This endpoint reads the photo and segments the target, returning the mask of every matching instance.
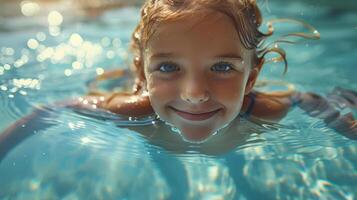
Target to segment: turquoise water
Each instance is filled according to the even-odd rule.
[[[263,134],[253,134],[236,141],[237,146],[217,155],[206,155],[195,152],[195,145],[186,152],[178,152],[173,144],[159,145],[129,129],[117,127],[118,116],[91,117],[92,113],[86,114],[67,109],[45,110],[45,115],[39,119],[55,125],[44,130],[40,130],[11,150],[0,163],[0,199],[209,199],[356,199],[357,193],[354,188],[357,183],[357,144],[325,126],[322,121],[308,116],[296,107],[279,124],[262,126],[244,120],[244,124]],[[0,18],[0,131],[41,104],[46,104],[83,95],[87,90],[86,83],[105,70],[126,66],[130,59],[127,49],[131,33],[138,19],[139,8],[113,9],[95,17],[86,17],[70,9],[61,7],[62,24],[58,13],[52,13],[52,27],[49,27],[47,14],[31,17],[16,16]],[[321,34],[321,41],[306,41],[297,45],[283,46],[288,53],[289,73],[282,78],[282,65],[266,65],[260,79],[281,79],[295,84],[299,90],[326,94],[336,86],[357,89],[356,73],[357,13],[351,8],[354,4],[352,0],[347,7],[301,1],[290,3],[280,3],[267,1],[260,4],[266,19],[281,17],[302,19],[314,25]],[[294,29],[300,30],[299,26],[277,25],[277,35]]]

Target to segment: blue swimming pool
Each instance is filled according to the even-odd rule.
[[[175,144],[165,144],[169,149],[157,144],[127,128],[118,126],[119,116],[91,116],[94,114],[59,108],[47,111],[41,119],[54,125],[46,129],[37,131],[10,151],[0,161],[0,199],[156,199],[349,199],[356,199],[357,171],[357,143],[344,137],[325,126],[321,120],[310,117],[296,107],[278,124],[264,126],[247,121],[243,122],[263,134],[252,134],[238,141],[236,148],[217,155],[206,155],[193,151],[181,152],[175,151]],[[88,81],[107,70],[127,67],[132,56],[127,51],[131,35],[139,16],[139,7],[128,7],[86,14],[78,10],[68,1],[33,4],[29,1],[20,3],[7,3],[4,0],[0,20],[0,130],[3,130],[38,106],[86,94]],[[345,5],[318,1],[260,1],[261,9],[266,19],[281,18],[301,19],[313,25],[321,34],[320,41],[304,41],[295,45],[285,45],[289,63],[288,73],[282,77],[283,68],[281,64],[269,64],[263,70],[261,79],[280,80],[292,83],[300,90],[326,94],[337,86],[356,90],[357,24],[357,3],[353,0],[347,0]],[[277,34],[283,34],[291,30],[303,30],[300,26],[276,25]],[[19,9],[18,14],[3,10],[10,7]],[[151,123],[148,118],[143,124]]]

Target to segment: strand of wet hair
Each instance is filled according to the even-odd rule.
[[[268,27],[268,32],[264,34],[267,37],[272,36],[274,33],[275,29],[273,25],[275,23],[293,23],[301,25],[309,31],[308,33],[302,32],[294,32],[286,34],[281,36],[276,40],[270,43],[266,44],[264,39],[259,45],[258,49],[258,54],[261,60],[263,58],[268,54],[271,53],[278,53],[279,55],[280,56],[276,57],[270,59],[266,61],[266,63],[275,62],[279,62],[284,61],[285,66],[283,74],[285,75],[287,72],[288,65],[286,57],[286,52],[282,49],[278,47],[278,45],[283,43],[288,44],[296,44],[302,42],[297,40],[292,40],[289,38],[294,37],[312,40],[316,40],[320,39],[320,33],[311,25],[301,20],[285,18],[277,18],[279,19],[275,19],[269,20],[266,24]]]

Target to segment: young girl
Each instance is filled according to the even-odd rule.
[[[297,104],[309,114],[324,119],[327,125],[339,131],[344,135],[352,139],[357,139],[357,128],[356,121],[351,114],[340,115],[338,106],[315,94],[309,93],[300,93],[292,90],[264,93],[253,90],[255,83],[265,61],[264,56],[270,52],[280,53],[286,64],[284,51],[276,47],[269,49],[262,43],[273,33],[272,26],[267,34],[260,32],[259,28],[262,23],[262,18],[255,0],[147,0],[143,7],[140,21],[133,34],[132,41],[134,60],[132,70],[135,76],[135,84],[132,91],[125,93],[94,93],[62,105],[84,109],[99,109],[126,116],[137,117],[152,115],[156,116],[154,125],[142,127],[128,127],[153,139],[163,140],[174,143],[184,148],[193,143],[199,143],[201,152],[213,152],[215,148],[220,146],[227,150],[237,145],[235,141],[250,132],[241,122],[243,118],[256,121],[267,122],[276,122],[285,116],[291,107]],[[0,135],[0,154],[4,155],[11,148],[25,138],[33,133],[29,130],[39,128],[33,121],[42,112],[39,110],[17,122]],[[356,92],[339,89],[329,96],[336,96],[339,102],[344,102],[352,107],[356,106]],[[19,127],[24,124],[28,125],[25,132]],[[178,134],[170,134],[174,129]],[[318,32],[313,33],[318,37]],[[304,34],[293,34],[299,36]]]

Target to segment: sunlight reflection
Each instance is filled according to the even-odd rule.
[[[109,47],[110,45],[110,39],[108,37],[104,37],[101,39],[101,43],[103,47]]]
[[[65,45],[61,45],[59,46],[55,49],[52,57],[51,58],[51,63],[55,64],[59,62],[65,58],[66,54],[66,50],[68,50],[70,49],[65,46]]]
[[[88,137],[83,137],[80,139],[82,144],[87,144],[93,141]]]
[[[33,39],[29,39],[27,43],[27,45],[29,48],[34,50],[38,48],[39,44],[37,41],[38,40]]]
[[[113,59],[115,56],[115,52],[111,50],[109,50],[108,52],[107,50],[106,57],[109,59]]]
[[[36,89],[40,89],[40,81],[37,79],[13,79],[12,82],[13,80],[13,85],[17,88],[25,88]]]
[[[97,68],[96,71],[97,75],[101,75],[104,74],[104,69],[102,68]]]
[[[81,62],[77,61],[76,61],[72,63],[72,68],[76,70],[79,70],[83,68],[83,64]]]
[[[47,36],[46,35],[44,32],[39,32],[36,34],[36,38],[40,41],[42,42],[45,41]]]
[[[62,14],[57,11],[51,11],[48,16],[48,22],[50,26],[57,26],[61,25],[63,21],[63,17]]]
[[[69,40],[69,42],[72,46],[77,47],[78,47],[82,45],[83,41],[82,37],[78,34],[77,33],[73,33],[75,34],[72,34]]]
[[[48,48],[47,48],[38,55],[37,58],[38,61],[41,62],[45,61],[47,59],[51,58],[51,57],[54,53],[54,49],[50,47]]]
[[[12,67],[8,64],[4,64],[3,68],[6,70],[10,70],[11,68]]]
[[[29,59],[30,58],[26,55],[22,55],[20,59],[16,60],[14,64],[15,68],[17,68],[21,67],[25,64],[28,63]]]
[[[4,54],[10,56],[14,55],[15,51],[13,48],[5,48],[4,50]]]
[[[5,85],[1,85],[0,88],[0,90],[5,91],[9,90],[8,89]]]
[[[29,187],[31,191],[34,191],[39,189],[41,184],[41,182],[39,180],[35,179],[31,180],[29,183]]]
[[[71,76],[72,74],[72,70],[68,69],[65,69],[64,73],[66,77],[67,76]]]
[[[21,11],[24,16],[28,16],[27,17],[36,15],[40,10],[41,9],[39,5],[40,4],[34,3],[36,2],[27,1],[23,1],[20,3],[21,9]]]
[[[55,37],[60,35],[61,31],[60,27],[56,26],[49,26],[49,30],[50,34],[51,35]]]

